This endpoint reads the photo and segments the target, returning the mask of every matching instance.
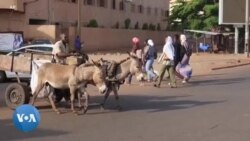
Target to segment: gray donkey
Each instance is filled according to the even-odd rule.
[[[129,52],[129,57],[119,62],[104,60],[103,61],[105,65],[105,63],[109,66],[107,72],[108,70],[109,78],[111,79],[107,79],[107,83],[108,89],[105,94],[103,102],[101,103],[101,107],[103,110],[107,99],[112,91],[114,92],[114,95],[117,102],[117,107],[120,111],[121,109],[121,107],[119,101],[118,90],[120,86],[124,82],[126,77],[128,77],[129,74],[135,75],[137,80],[140,81],[142,81],[143,80],[142,63],[137,57],[132,55]]]

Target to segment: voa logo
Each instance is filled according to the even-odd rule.
[[[27,121],[28,122],[36,122],[36,119],[34,114],[24,115],[26,114],[17,114],[18,121],[21,122]]]
[[[29,132],[35,130],[38,126],[40,122],[40,115],[38,111],[34,106],[30,105],[22,105],[17,108],[13,114],[13,122],[16,128],[20,130],[21,131],[25,132]]]

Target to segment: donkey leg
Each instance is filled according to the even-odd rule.
[[[88,109],[89,97],[89,96],[88,92],[85,90],[84,95],[85,99],[84,108],[84,113],[85,115]]]
[[[71,97],[70,95],[71,103],[71,109],[73,113],[77,113],[75,110],[74,106],[75,94],[76,88],[75,87],[71,87],[70,90]]]
[[[81,110],[82,106],[81,101],[82,93],[81,95],[82,92],[81,91],[77,91],[78,101],[78,106]]]
[[[103,110],[106,108],[104,106],[107,100],[107,99],[109,96],[112,90],[113,89],[109,87],[106,93],[105,94],[103,102],[99,105],[102,107],[99,107]]]
[[[49,94],[48,98],[52,107],[52,108],[57,114],[61,114],[61,112],[56,108],[55,103],[53,99],[54,92],[52,90]]]
[[[33,94],[32,98],[30,102],[31,105],[34,105],[35,101],[36,100],[38,95],[42,89],[43,87],[43,85],[41,84],[39,85],[38,85],[34,93]]]
[[[119,98],[118,91],[117,87],[118,88],[115,83],[113,86],[112,84],[112,87],[116,101],[117,107],[117,108],[120,112],[122,109],[122,107],[120,105]]]

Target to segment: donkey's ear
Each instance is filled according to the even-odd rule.
[[[129,52],[126,53],[131,57],[131,53]]]
[[[136,59],[137,57],[135,54],[131,53],[128,52],[130,58]]]
[[[98,67],[102,66],[101,65],[93,60],[91,60],[94,65]]]
[[[102,66],[104,63],[104,62],[103,58],[100,58],[99,62]]]

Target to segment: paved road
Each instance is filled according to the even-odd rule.
[[[106,141],[249,141],[250,137],[250,81],[249,73],[250,66],[240,68],[213,72],[213,74],[201,76],[197,76],[193,78],[191,83],[187,85],[181,86],[177,89],[170,89],[165,85],[159,89],[148,86],[141,87],[133,85],[131,86],[123,86],[120,91],[123,108],[123,112],[118,112],[114,109],[115,105],[115,101],[113,97],[109,99],[107,106],[108,110],[103,111],[96,107],[92,107],[86,115],[78,116],[68,113],[61,115],[57,115],[48,108],[44,107],[40,107],[41,119],[41,123],[38,129],[33,132],[24,134],[18,131],[13,127],[11,119],[12,111],[5,107],[4,108],[3,93],[6,84],[0,85],[0,120],[0,141],[18,140],[27,141],[99,141],[97,140]],[[95,95],[91,97],[92,102],[97,102],[101,100],[103,96]],[[69,109],[61,107],[60,109],[66,112],[69,112]],[[97,93],[95,89],[91,88],[91,93]]]

